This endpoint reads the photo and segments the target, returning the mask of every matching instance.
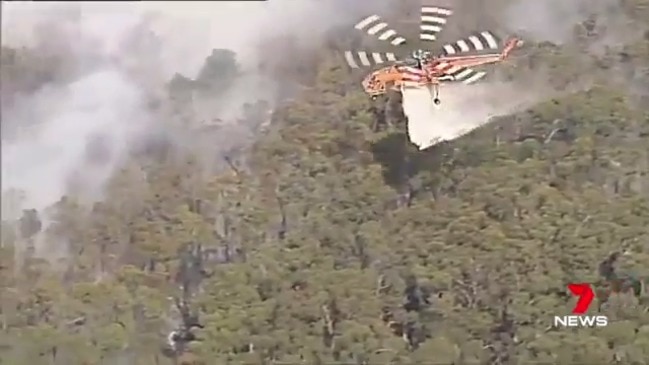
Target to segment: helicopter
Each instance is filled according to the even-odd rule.
[[[502,62],[507,59],[513,50],[523,45],[523,41],[515,37],[511,38],[502,46],[491,31],[483,31],[444,45],[437,54],[430,50],[419,48],[411,50],[406,58],[398,58],[396,54],[407,45],[408,41],[378,15],[374,14],[364,18],[353,27],[390,44],[398,49],[393,52],[344,51],[344,56],[347,63],[353,69],[389,64],[368,74],[361,83],[365,92],[374,99],[390,90],[400,91],[405,87],[431,87],[433,91],[433,102],[438,106],[441,102],[439,95],[439,86],[447,82],[461,82],[465,84],[472,84],[482,79],[487,73],[483,71],[475,71],[475,67]],[[421,6],[420,38],[421,42],[435,42],[446,24],[448,19],[454,13],[451,9],[434,6]]]

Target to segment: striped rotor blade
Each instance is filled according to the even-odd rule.
[[[453,55],[471,52],[478,52],[486,50],[496,50],[500,48],[500,41],[490,32],[484,31],[479,33],[457,41],[453,43],[448,43],[443,46],[444,55]]]
[[[457,70],[449,70],[446,75],[450,76],[452,80],[457,82],[461,82],[465,84],[472,84],[480,80],[486,76],[486,72],[482,71],[476,71],[472,69],[468,68],[465,68]]]
[[[452,10],[444,8],[429,6],[425,6],[421,8],[420,33],[420,39],[423,41],[435,41],[437,38],[437,34],[442,31],[448,19],[452,14]]]
[[[388,42],[395,46],[406,44],[406,39],[402,36],[398,34],[398,32],[390,27],[387,22],[384,22],[378,15],[374,14],[367,17],[357,23],[354,27],[359,30],[363,31],[370,35],[374,36],[380,40]]]
[[[344,54],[345,59],[348,65],[352,68],[370,67],[376,65],[378,65],[389,62],[395,62],[397,61],[396,57],[394,53],[382,52],[349,51],[345,51]]]

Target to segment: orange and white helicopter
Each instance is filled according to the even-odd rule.
[[[452,43],[444,44],[440,53],[436,57],[431,51],[420,49],[411,51],[410,56],[402,60],[398,59],[394,52],[385,52],[345,51],[345,58],[350,68],[370,67],[392,62],[392,65],[374,71],[363,80],[362,85],[366,93],[374,99],[390,89],[399,91],[404,87],[413,87],[430,86],[433,90],[433,102],[440,105],[439,86],[445,82],[461,82],[465,84],[471,84],[481,79],[486,75],[486,71],[477,71],[472,68],[484,65],[497,63],[505,60],[514,49],[523,45],[523,41],[513,37],[505,43],[502,49],[496,37],[490,31],[484,31]],[[420,38],[421,42],[434,42],[453,12],[449,9],[435,6],[421,6]],[[355,28],[395,46],[403,47],[408,41],[379,17],[375,14],[367,17],[356,24]]]

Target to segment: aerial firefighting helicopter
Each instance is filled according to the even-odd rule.
[[[392,63],[392,65],[374,71],[363,80],[362,85],[366,93],[374,99],[389,89],[400,91],[404,87],[412,87],[431,86],[433,91],[433,102],[440,105],[439,86],[445,82],[461,82],[471,84],[481,79],[487,74],[483,71],[475,71],[473,67],[500,62],[507,58],[513,49],[522,46],[523,41],[514,37],[507,41],[500,52],[494,51],[500,48],[499,42],[491,32],[484,31],[442,46],[442,53],[436,56],[429,50],[417,49],[410,52],[410,56],[402,60],[398,59],[394,52],[385,52],[345,51],[345,59],[351,68],[369,67],[386,63]],[[453,14],[452,10],[435,6],[421,6],[420,40],[426,42],[434,42],[446,23],[448,18]],[[389,43],[393,46],[402,47],[407,43],[406,39],[382,20],[380,16],[373,14],[356,23],[355,28]],[[483,54],[484,50],[491,50],[491,53]],[[461,55],[470,52],[474,55]]]

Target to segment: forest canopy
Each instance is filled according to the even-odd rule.
[[[510,75],[540,63],[549,67],[549,78],[560,89],[584,67],[597,81],[584,88],[545,99],[525,110],[501,117],[463,137],[420,152],[405,139],[406,122],[396,94],[372,104],[335,56],[341,51],[333,45],[314,58],[299,94],[274,108],[268,122],[251,144],[219,158],[219,168],[205,167],[198,152],[157,144],[132,154],[108,180],[103,200],[88,206],[72,192],[42,212],[20,204],[20,191],[3,192],[3,211],[9,202],[23,214],[15,220],[3,216],[0,252],[0,365],[165,364],[427,364],[515,364],[536,363],[649,364],[649,117],[641,90],[630,91],[619,79],[601,77],[622,64],[646,76],[649,69],[649,43],[643,38],[584,61],[574,49],[546,43],[532,44]],[[164,105],[196,91],[217,99],[233,85],[241,71],[234,51],[216,49],[195,77],[178,75],[168,84],[170,93]],[[57,79],[57,65],[32,49],[2,49],[3,98],[29,93]],[[575,302],[565,287],[572,282],[591,282],[598,295],[590,314],[601,313],[609,317],[608,327],[571,330],[552,326],[552,316],[569,314]],[[261,112],[249,105],[250,114],[239,123],[260,126]],[[197,130],[195,138],[224,132]]]

